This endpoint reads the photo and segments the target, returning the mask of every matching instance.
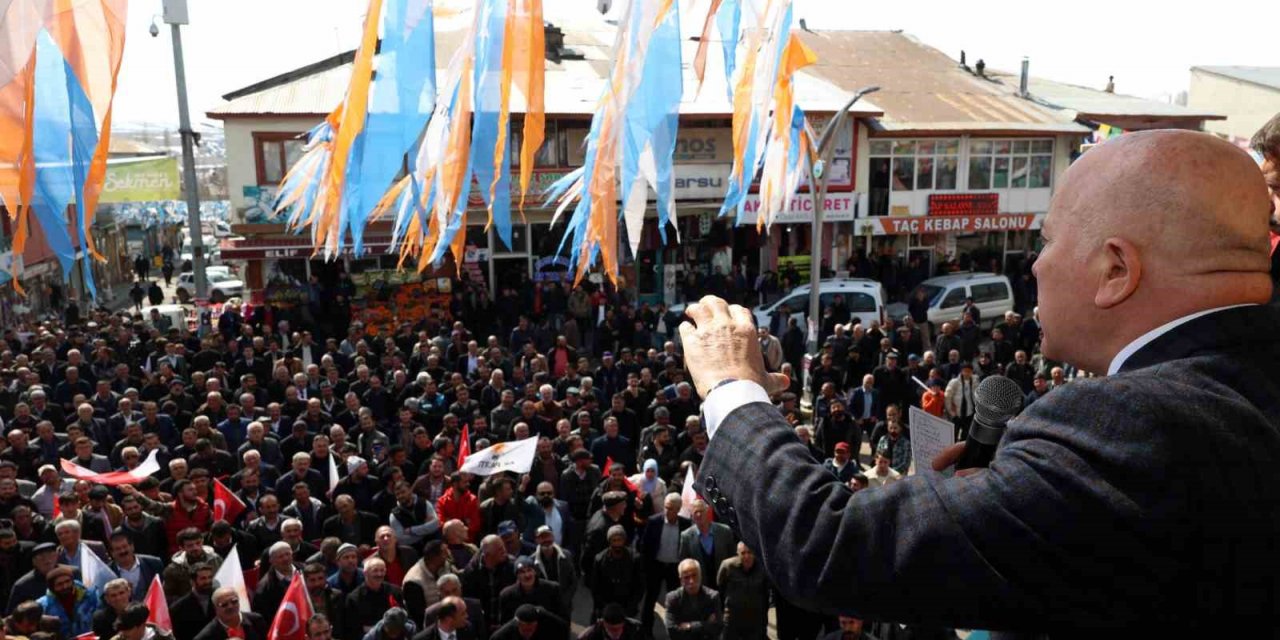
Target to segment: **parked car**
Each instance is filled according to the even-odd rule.
[[[836,296],[841,296],[854,321],[867,325],[873,320],[883,323],[885,307],[885,295],[882,284],[875,280],[859,278],[831,278],[820,280],[819,297],[820,310],[824,310],[833,303]],[[807,331],[806,324],[811,286],[806,284],[794,288],[774,302],[756,306],[752,311],[757,326],[771,326],[776,315],[781,312],[784,305],[790,310],[789,317],[795,318],[802,331]],[[677,320],[684,313],[685,303],[669,306],[669,320]],[[782,318],[777,325],[780,333],[786,326],[786,320]]]
[[[964,272],[931,278],[923,282],[910,294],[908,299],[914,299],[917,291],[923,291],[928,302],[928,321],[938,327],[944,322],[957,322],[961,320],[961,312],[966,298],[972,297],[981,315],[980,326],[990,327],[1002,320],[1005,313],[1012,310],[1014,306],[1013,292],[1009,279],[1005,276],[987,272]],[[890,316],[899,317],[907,313],[907,304],[897,303],[890,306]]]
[[[206,270],[209,287],[209,300],[213,303],[221,303],[232,297],[244,297],[244,284],[241,280],[236,279],[225,273],[214,271]],[[195,296],[195,282],[194,273],[188,272],[180,275],[176,292],[180,301],[193,300]]]

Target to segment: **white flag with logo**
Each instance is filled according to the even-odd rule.
[[[470,454],[459,471],[481,476],[487,476],[502,472],[525,473],[530,470],[535,456],[538,438],[530,437],[514,442],[498,443],[487,448]]]
[[[337,454],[333,449],[329,449],[328,460],[328,475],[329,483],[328,494],[331,496],[336,487],[339,482],[339,474],[335,458]]]
[[[100,588],[113,579],[118,577],[98,555],[81,541],[80,548],[80,564],[82,583],[89,588]]]
[[[231,587],[239,598],[239,607],[242,612],[251,611],[251,603],[249,594],[245,583],[237,548],[233,546],[229,554],[223,561],[214,578],[216,587]]]
[[[682,506],[679,515],[688,518],[692,518],[692,503],[699,498],[697,493],[694,488],[695,476],[692,465],[687,471],[681,494]]]

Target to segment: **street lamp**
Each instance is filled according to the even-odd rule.
[[[807,323],[807,350],[804,377],[803,397],[812,407],[812,394],[810,380],[811,370],[819,348],[818,339],[820,316],[819,304],[822,250],[822,229],[824,222],[824,205],[829,176],[825,169],[834,152],[835,133],[842,127],[851,107],[866,95],[880,90],[879,85],[860,88],[833,117],[823,130],[817,141],[816,150],[817,160],[809,163],[809,184],[814,214],[812,225],[809,308]]]
[[[188,221],[191,236],[193,271],[196,293],[195,298],[198,305],[208,301],[208,287],[203,242],[203,237],[195,168],[194,150],[197,134],[191,129],[180,30],[180,25],[189,23],[186,0],[163,0],[163,21],[171,26],[172,41],[182,146],[185,197],[188,207]],[[153,21],[149,31],[153,37],[158,36],[159,30]]]

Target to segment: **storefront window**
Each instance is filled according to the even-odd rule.
[[[975,140],[970,141],[968,188],[976,190],[986,189],[1029,188],[1047,188],[1051,186],[1053,160],[1053,139],[1025,140]]]
[[[959,141],[955,139],[922,139],[918,140],[873,140],[870,146],[872,215],[879,215],[877,206],[882,200],[887,209],[887,200],[881,193],[885,191],[952,190],[957,188]],[[887,184],[881,179],[887,166],[892,166],[891,182]]]

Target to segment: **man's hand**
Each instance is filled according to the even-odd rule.
[[[962,456],[965,449],[966,443],[962,441],[949,446],[945,449],[933,459],[931,465],[934,470],[938,472],[942,472],[949,468],[953,467]],[[980,468],[961,469],[954,474],[958,477],[967,477],[985,469]]]
[[[781,373],[770,374],[766,372],[755,325],[750,311],[738,305],[729,305],[722,299],[715,296],[706,296],[702,300],[687,307],[686,314],[693,322],[683,321],[679,327],[686,363],[699,395],[705,399],[716,385],[727,379],[749,380],[760,384],[770,396],[789,386],[789,379]]]

